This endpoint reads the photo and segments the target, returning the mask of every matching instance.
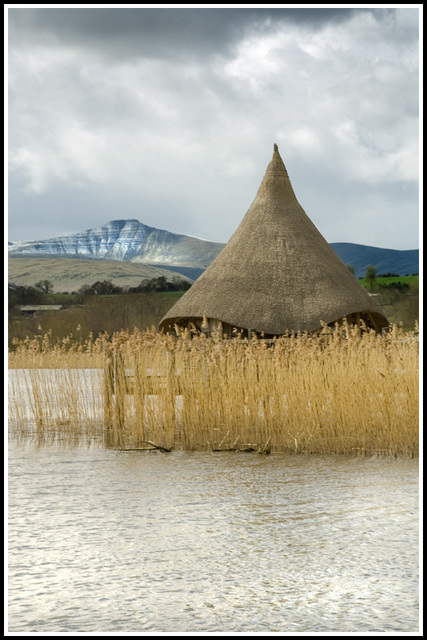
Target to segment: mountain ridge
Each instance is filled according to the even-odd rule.
[[[135,262],[141,262],[158,266],[165,266],[169,264],[175,266],[200,267],[204,268],[213,260],[223,247],[223,243],[216,243],[185,235],[172,233],[166,230],[157,229],[144,224],[135,219],[128,220],[113,220],[99,227],[74,234],[36,241],[14,241],[8,248],[9,254],[49,256],[79,257]]]
[[[170,232],[145,225],[136,219],[122,219],[111,221],[101,226],[65,236],[35,241],[9,241],[8,246],[9,257],[48,257],[127,262],[174,270],[195,280],[221,251],[225,244]],[[343,262],[354,266],[356,277],[364,277],[368,265],[376,266],[378,274],[392,272],[400,276],[419,272],[419,250],[402,250],[388,249],[352,243],[329,243]]]

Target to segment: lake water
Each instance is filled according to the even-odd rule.
[[[11,441],[9,447],[8,561],[9,565],[8,632],[29,633],[130,632],[165,633],[417,633],[419,629],[419,529],[418,460],[275,455],[263,456],[256,453],[120,452],[96,446],[76,448],[40,448]]]

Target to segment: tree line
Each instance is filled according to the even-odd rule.
[[[167,280],[163,275],[156,278],[142,280],[140,284],[135,287],[126,286],[122,287],[113,283],[109,280],[98,281],[91,285],[83,285],[77,292],[82,295],[108,295],[128,293],[146,293],[172,291],[184,291],[190,289],[191,283],[186,280],[176,278],[171,281]]]

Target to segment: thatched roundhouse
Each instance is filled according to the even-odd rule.
[[[321,329],[322,321],[330,326],[346,317],[351,324],[363,320],[367,326],[379,331],[389,324],[383,312],[340,259],[311,221],[297,201],[287,171],[275,144],[274,153],[256,197],[235,233],[221,252],[192,286],[161,320],[160,329],[171,332],[176,324],[182,327],[194,325],[197,329],[209,332],[219,327],[223,332],[230,335],[234,327],[247,335],[255,332],[267,337],[300,331],[312,332]]]

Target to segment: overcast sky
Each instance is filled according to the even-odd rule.
[[[408,8],[344,8],[311,8],[304,4],[295,9],[246,5],[235,8],[184,8],[147,8],[142,5],[99,5],[95,8],[74,8],[70,5],[9,8],[8,13],[8,56],[9,240],[44,239],[97,227],[111,220],[135,218],[147,225],[213,241],[227,242],[252,203],[277,143],[298,200],[328,242],[350,242],[396,249],[415,249],[419,241],[419,4]]]

